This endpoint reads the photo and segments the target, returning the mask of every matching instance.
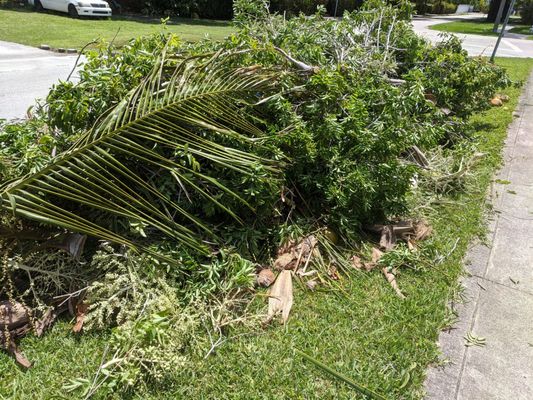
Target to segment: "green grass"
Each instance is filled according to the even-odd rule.
[[[200,356],[193,357],[190,365],[176,372],[173,380],[148,388],[133,398],[154,399],[360,399],[365,398],[347,384],[297,354],[297,348],[351,380],[391,399],[416,399],[422,397],[422,386],[427,365],[436,361],[439,353],[435,343],[440,330],[453,321],[445,305],[458,291],[457,281],[463,272],[462,260],[471,239],[484,233],[487,207],[485,197],[494,172],[500,163],[503,141],[520,93],[520,88],[511,88],[505,92],[512,98],[504,107],[494,108],[473,118],[471,122],[480,145],[478,150],[488,155],[478,163],[475,177],[469,181],[464,193],[445,199],[454,202],[441,205],[429,215],[436,233],[424,246],[442,254],[448,254],[456,243],[456,249],[442,264],[427,266],[421,271],[404,269],[397,281],[408,299],[400,301],[378,271],[354,274],[353,278],[343,280],[344,292],[307,292],[296,290],[294,307],[287,326],[272,325],[252,335],[232,340],[220,347],[214,355],[205,360]],[[61,322],[42,339],[26,338],[20,344],[30,360],[35,361],[35,367],[23,374],[5,354],[0,354],[0,398],[19,399],[45,399],[70,397],[61,388],[69,379],[77,377],[90,378],[97,368],[107,339],[106,335],[75,338],[69,332],[69,323]],[[514,79],[526,79],[533,64],[533,60],[517,59],[498,59],[501,65],[506,66]],[[264,306],[266,298],[258,298],[256,306]]]
[[[430,26],[430,29],[439,31],[455,33],[472,34],[490,36],[497,36],[498,34],[492,31],[494,23],[486,22],[484,18],[479,20],[470,20],[456,21],[438,24]],[[529,31],[530,26],[518,25],[512,25],[514,26],[509,32],[531,35]]]
[[[65,14],[47,12],[43,13],[34,12],[27,9],[0,9],[0,40],[35,46],[46,44],[54,48],[74,48],[79,49],[89,42],[97,38],[102,38],[110,42],[116,35],[115,44],[120,45],[125,43],[131,38],[150,34],[163,30],[162,25],[158,19],[115,16],[108,20],[90,18],[74,19]],[[200,40],[207,35],[216,40],[221,39],[230,34],[233,30],[229,23],[221,21],[174,19],[167,23],[168,31],[176,34],[182,39],[188,41]]]
[[[533,32],[531,32],[531,26],[518,26],[511,29],[510,28],[510,32],[520,34],[529,35],[529,38],[527,39],[533,39]]]

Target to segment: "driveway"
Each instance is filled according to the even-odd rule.
[[[430,26],[442,23],[465,19],[475,19],[482,18],[484,14],[466,14],[468,15],[456,16],[422,17],[415,17],[412,22],[415,31],[421,35],[432,41],[438,41],[441,32],[429,29]],[[513,38],[504,36],[498,49],[497,56],[506,57],[533,58],[533,40],[515,38],[520,35],[505,34],[514,36]],[[463,47],[468,51],[469,55],[476,56],[480,55],[487,56],[491,55],[498,37],[466,34],[456,34],[459,38],[463,40]]]
[[[24,118],[29,106],[34,104],[36,98],[44,98],[52,85],[60,79],[66,80],[75,63],[76,55],[62,55],[22,45],[0,41],[0,118],[7,119]]]

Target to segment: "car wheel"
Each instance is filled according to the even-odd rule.
[[[44,9],[41,2],[39,1],[41,0],[34,0],[34,7],[35,11],[40,12],[44,10]]]
[[[73,4],[69,4],[68,9],[68,13],[71,17],[75,18],[79,16],[77,11],[74,5]]]

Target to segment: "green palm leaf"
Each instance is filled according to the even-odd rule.
[[[199,57],[181,60],[169,56],[163,51],[150,75],[95,127],[86,133],[68,150],[39,172],[3,184],[0,188],[0,207],[16,215],[139,249],[133,240],[100,222],[106,214],[151,227],[167,237],[199,250],[206,250],[196,231],[210,232],[210,228],[202,219],[187,212],[182,203],[161,192],[147,177],[147,171],[157,174],[166,174],[177,182],[187,197],[192,192],[224,210],[238,220],[238,215],[219,201],[214,193],[223,193],[246,203],[236,192],[220,183],[215,176],[203,173],[200,168],[189,165],[174,157],[177,151],[210,164],[244,174],[251,174],[251,168],[259,164],[275,172],[275,164],[254,154],[224,144],[229,142],[258,146],[262,133],[251,121],[251,116],[245,113],[243,105],[258,101],[258,95],[272,87],[273,77],[258,69],[228,68],[227,56]],[[79,210],[95,210],[100,218],[92,218]]]

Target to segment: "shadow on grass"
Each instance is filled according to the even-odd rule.
[[[490,131],[494,129],[496,129],[497,125],[496,124],[491,122],[477,121],[471,121],[470,124],[470,128],[474,131],[479,131],[477,132],[486,131]]]

